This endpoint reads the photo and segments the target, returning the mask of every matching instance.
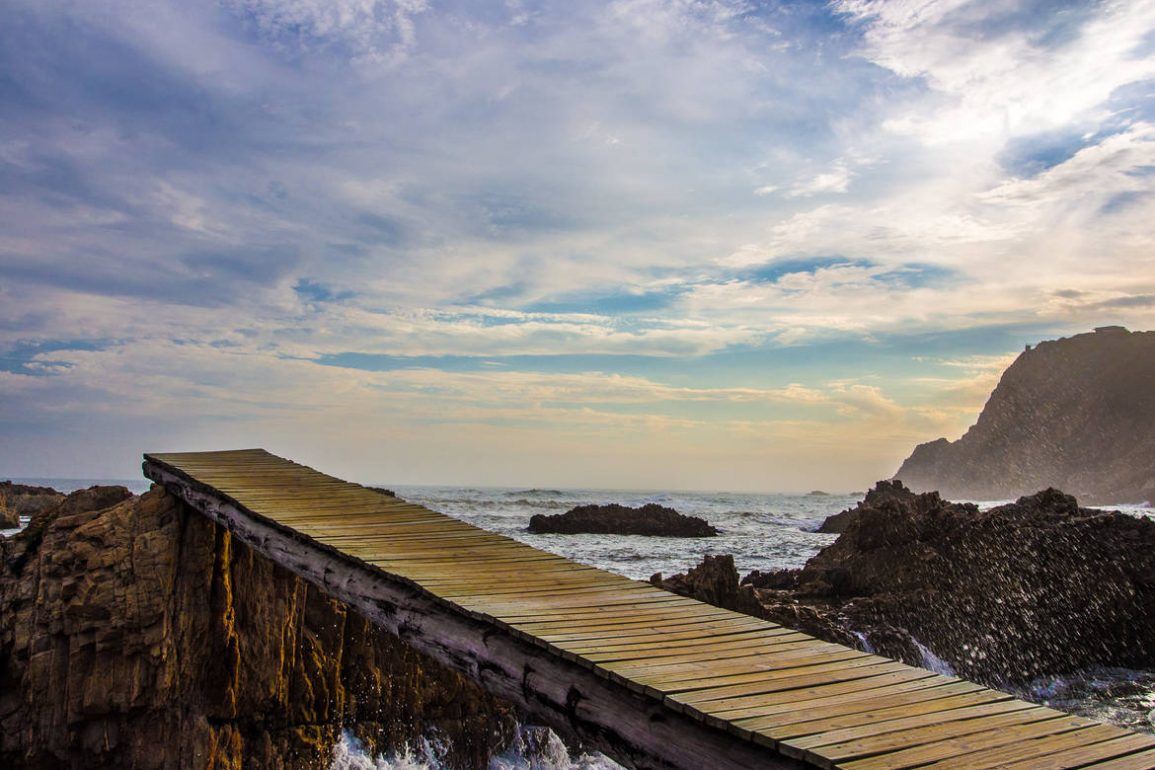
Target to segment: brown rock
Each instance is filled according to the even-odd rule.
[[[444,738],[453,767],[481,767],[512,731],[513,713],[467,679],[424,658],[299,579],[233,540],[229,533],[187,509],[159,488],[139,498],[125,498],[125,490],[96,488],[70,497],[19,535],[0,542],[5,565],[0,576],[0,766],[26,768],[284,768],[328,768],[332,744],[346,727],[375,747],[396,747],[434,732]]]
[[[665,580],[659,572],[651,577],[650,582],[658,587],[727,609],[754,615],[761,615],[761,609],[751,587],[740,585],[739,577],[732,555],[706,555],[701,563],[684,574],[676,574]]]
[[[943,438],[918,446],[895,475],[917,491],[939,490],[946,498],[980,500],[1010,499],[1048,487],[1062,488],[1090,505],[1155,501],[1155,332],[1130,332],[1120,327],[1105,327],[1091,333],[1043,343],[1021,354],[1004,373],[974,426],[955,443]]]
[[[10,481],[2,481],[0,485],[0,529],[17,528],[20,524],[20,516],[31,517],[59,503],[65,496],[56,490],[46,487],[15,484]]]

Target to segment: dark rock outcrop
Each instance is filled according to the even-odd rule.
[[[57,504],[66,496],[50,487],[23,485],[4,480],[0,485],[0,529],[17,528],[20,524],[20,517],[24,516],[31,517]]]
[[[537,514],[531,517],[528,528],[531,533],[577,534],[582,533],[661,536],[672,537],[709,537],[718,535],[717,529],[701,518],[681,514],[673,509],[650,503],[637,508],[633,508],[616,504],[578,506],[563,514],[555,515]]]
[[[79,491],[39,516],[20,534],[0,542],[0,766],[18,768],[296,769],[329,767],[331,747],[346,727],[374,748],[397,747],[435,732],[444,738],[450,767],[485,767],[491,752],[509,739],[514,723],[512,712],[466,678],[427,659],[241,543],[158,488],[136,499],[119,487]]]
[[[649,580],[653,585],[673,592],[728,609],[753,615],[761,615],[761,608],[751,587],[741,585],[732,555],[707,555],[700,564],[684,574],[677,574],[665,580],[661,573],[655,573]]]
[[[917,491],[937,490],[949,499],[1006,500],[1047,487],[1062,488],[1090,505],[1155,501],[1155,332],[1130,332],[1120,327],[1106,327],[1091,333],[1043,343],[1022,353],[1005,372],[974,426],[955,443],[943,438],[918,446],[895,475]]]
[[[916,494],[893,482],[882,482],[847,518],[845,532],[798,571],[749,575],[745,582],[755,588],[763,616],[832,641],[853,642],[916,665],[931,663],[929,649],[962,676],[991,684],[1023,682],[1040,675],[1067,672],[1096,665],[1155,668],[1155,521],[1079,507],[1075,498],[1052,489],[982,513],[974,506],[945,502],[936,494]]]
[[[944,505],[941,496],[936,492],[913,494],[898,480],[878,482],[855,507],[830,516],[820,526],[817,531],[822,533],[839,534],[845,532],[852,522],[865,511],[883,509],[913,507],[917,511],[924,513],[929,510]],[[972,505],[966,508],[977,512],[978,508]]]

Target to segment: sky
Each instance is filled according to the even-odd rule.
[[[918,442],[962,435],[1023,345],[1112,324],[1155,329],[1155,1],[942,0],[502,2],[433,0],[0,0],[0,475],[135,478],[142,452],[261,446],[347,479],[378,483],[780,491],[858,490],[891,475]]]

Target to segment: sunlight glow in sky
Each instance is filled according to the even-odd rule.
[[[1027,343],[1111,324],[1155,328],[1155,1],[947,0],[500,2],[413,0],[0,0],[0,475],[134,477],[142,451],[260,446],[345,477],[368,482],[754,490],[860,489],[892,473],[917,442],[960,435],[974,420],[999,373]]]

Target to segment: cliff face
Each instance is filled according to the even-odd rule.
[[[54,509],[40,514],[22,535],[0,543],[0,766],[19,768],[285,768],[325,768],[343,727],[351,730],[373,747],[393,747],[433,734],[444,737],[452,766],[479,767],[512,735],[513,713],[465,678],[424,658],[296,577],[233,540],[229,534],[158,489],[135,499],[122,489],[99,488],[75,493]]]
[[[915,491],[939,491],[944,497],[958,499],[1008,499],[1050,487],[1059,487],[1091,505],[1155,500],[1155,332],[1130,332],[1117,326],[1042,344],[1021,354],[1003,375],[974,426],[959,441],[938,440],[918,446],[895,475]]]

